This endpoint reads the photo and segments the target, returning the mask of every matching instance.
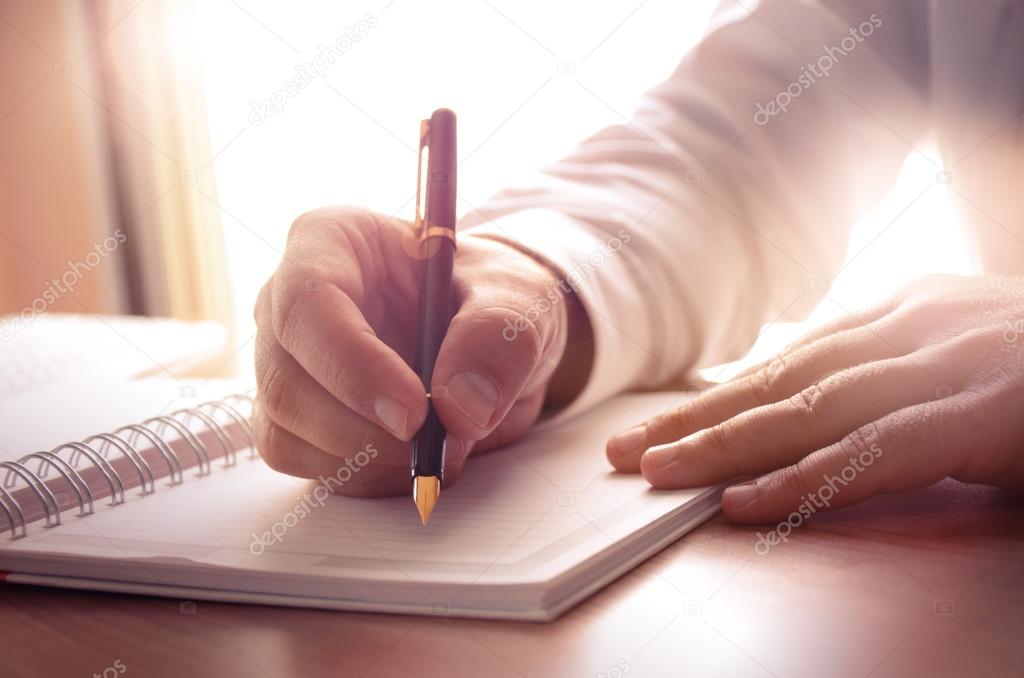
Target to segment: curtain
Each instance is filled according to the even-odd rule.
[[[117,0],[83,3],[27,0],[0,4],[0,169],[0,311],[15,314],[25,309],[95,313],[121,312],[229,322],[232,316],[221,224],[212,200],[216,195],[198,59],[191,47],[191,0]]]

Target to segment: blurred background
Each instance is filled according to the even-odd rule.
[[[228,328],[229,347],[220,371],[245,373],[251,363],[254,296],[279,262],[290,223],[302,212],[327,204],[355,204],[407,218],[412,216],[418,122],[438,106],[452,107],[460,116],[460,213],[469,212],[496,190],[569,151],[577,141],[605,125],[628,119],[640,94],[669,75],[684,52],[699,39],[716,4],[715,0],[642,0],[617,3],[474,0],[432,3],[397,0],[286,3],[242,0],[113,0],[109,1],[4,0],[0,7],[0,314],[62,312],[143,315],[221,322]],[[803,328],[884,296],[902,283],[929,272],[970,272],[974,269],[954,224],[936,160],[927,152],[910,156],[892,193],[856,226],[845,268],[807,324],[769,329],[754,354],[762,354]]]

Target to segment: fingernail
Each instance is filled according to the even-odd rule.
[[[646,426],[640,425],[629,429],[612,436],[611,443],[618,457],[624,457],[633,455],[645,449],[646,445]]]
[[[756,482],[752,482],[754,481],[733,486],[726,489],[723,496],[723,501],[728,503],[733,510],[738,510],[750,504],[757,496],[759,492]]]
[[[677,461],[678,457],[678,447],[675,445],[655,446],[644,453],[643,459],[647,468],[654,471],[661,471]]]
[[[454,374],[447,384],[448,396],[456,407],[475,424],[481,428],[487,428],[491,421],[497,408],[500,397],[499,387],[489,378],[475,371],[465,370]]]
[[[378,397],[374,404],[374,412],[381,422],[392,434],[401,439],[405,439],[408,414],[407,408],[400,403],[391,399],[384,397]]]

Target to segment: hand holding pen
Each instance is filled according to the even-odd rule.
[[[281,265],[261,291],[255,307],[257,399],[254,429],[258,450],[269,465],[285,473],[310,478],[332,475],[343,465],[359,467],[337,492],[351,496],[409,495],[411,441],[427,419],[430,403],[447,433],[442,471],[445,487],[456,481],[467,456],[518,440],[537,419],[543,407],[556,407],[577,393],[590,365],[589,324],[575,297],[569,294],[539,314],[537,302],[562,285],[554,270],[508,242],[460,232],[454,258],[450,297],[452,320],[442,340],[427,391],[415,367],[422,268],[416,254],[417,231],[413,223],[353,207],[322,208],[301,216],[292,226]],[[371,447],[375,453],[365,468],[354,464],[358,453]],[[570,336],[575,350],[565,351]]]

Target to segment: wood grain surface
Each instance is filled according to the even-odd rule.
[[[712,676],[1024,676],[1024,498],[1011,493],[948,481],[916,493],[879,498],[859,507],[817,516],[762,555],[756,552],[757,535],[773,528],[732,526],[720,515],[550,625],[539,624],[330,612],[73,592],[16,586],[0,587],[0,675],[22,677],[208,676],[229,677],[443,676],[449,678]]]

